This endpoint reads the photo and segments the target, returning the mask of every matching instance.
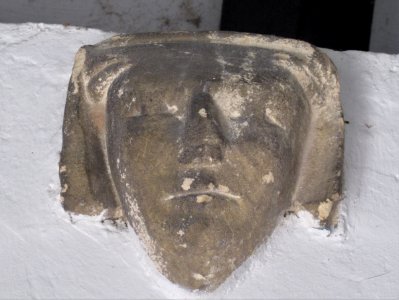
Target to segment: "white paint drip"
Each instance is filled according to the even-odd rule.
[[[201,108],[198,112],[199,115],[203,118],[207,118],[207,111],[203,108]]]
[[[181,187],[184,191],[188,191],[191,187],[192,182],[193,184],[194,179],[192,178],[184,178],[183,182],[181,186]]]
[[[219,190],[224,193],[228,193],[230,190],[227,186],[223,185],[218,184],[220,185],[218,185],[218,190]]]
[[[262,178],[262,182],[267,184],[274,183],[274,176],[272,172],[270,170],[269,173],[263,176]]]
[[[211,196],[204,194],[196,196],[196,202],[199,203],[207,203],[211,201],[212,201],[213,198]]]
[[[171,105],[171,106],[167,104],[166,104],[168,112],[172,114],[174,114],[178,111],[178,107],[175,105]]]
[[[206,278],[202,275],[198,273],[193,273],[192,275],[195,280],[202,281],[206,280]]]

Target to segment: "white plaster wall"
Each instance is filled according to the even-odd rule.
[[[370,51],[377,52],[381,52],[394,54],[399,53],[399,0],[376,0],[374,10],[372,27],[370,41]]]
[[[0,5],[0,23],[19,23],[30,22],[54,24],[60,24],[98,28],[103,30],[124,33],[161,31],[184,30],[194,31],[201,30],[217,30],[220,23],[222,0],[103,0],[15,0],[7,1],[1,0]]]
[[[399,105],[399,56],[352,51],[340,52],[325,50],[335,63],[340,77],[342,102],[347,125],[345,134],[344,193],[338,229],[332,233],[324,229],[307,212],[285,218],[269,240],[213,293],[192,293],[172,284],[156,271],[154,265],[143,250],[132,228],[115,228],[112,224],[102,223],[98,217],[70,216],[64,212],[59,201],[58,162],[62,139],[62,122],[67,88],[75,53],[81,45],[97,43],[113,34],[98,30],[38,24],[0,25],[0,299],[61,299],[190,298],[285,298],[320,299],[399,298],[399,229],[398,222],[399,200],[399,136],[398,127]]]

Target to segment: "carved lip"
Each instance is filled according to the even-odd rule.
[[[183,192],[176,193],[165,198],[163,200],[168,201],[174,199],[184,198],[190,196],[199,196],[203,195],[212,196],[218,196],[226,199],[235,201],[237,204],[241,205],[242,203],[242,199],[240,196],[227,192],[216,189],[209,189],[205,190],[198,190]]]

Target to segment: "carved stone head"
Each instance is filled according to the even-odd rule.
[[[164,275],[174,282],[191,289],[213,289],[223,282],[272,232],[284,211],[307,208],[324,222],[331,225],[335,205],[340,198],[343,145],[343,121],[339,98],[339,87],[334,66],[326,55],[304,42],[257,35],[229,33],[170,33],[117,36],[96,45],[82,47],[77,54],[68,92],[64,123],[64,137],[60,165],[63,205],[70,212],[94,215],[106,210],[108,218],[124,218],[135,230],[148,253]]]

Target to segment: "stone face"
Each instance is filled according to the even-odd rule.
[[[147,251],[162,273],[172,281],[190,289],[214,289],[224,281],[273,231],[283,213],[289,210],[308,209],[329,226],[333,226],[336,203],[340,200],[343,153],[343,123],[336,72],[330,60],[318,50],[304,42],[257,35],[212,32],[127,35],[114,37],[96,45],[82,47],[77,54],[69,88],[64,120],[64,136],[60,165],[63,205],[66,210],[75,213],[94,215],[105,211],[108,218],[123,218],[132,225]]]

